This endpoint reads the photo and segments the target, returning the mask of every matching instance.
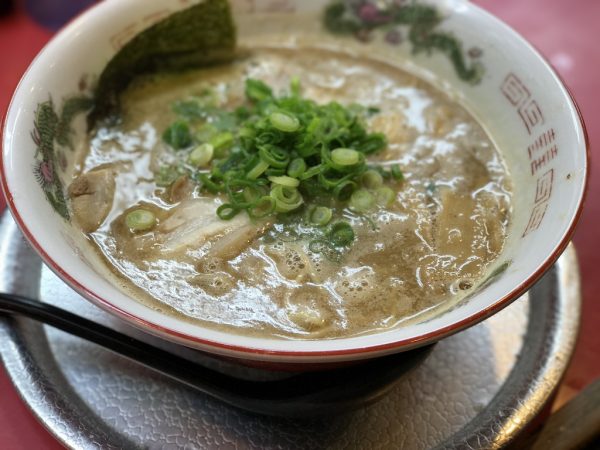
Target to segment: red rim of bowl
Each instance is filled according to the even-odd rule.
[[[176,331],[138,317],[111,303],[83,285],[61,268],[44,250],[25,225],[17,209],[7,183],[5,173],[3,142],[8,114],[13,105],[14,95],[9,103],[0,126],[0,176],[1,186],[9,208],[16,222],[26,238],[48,267],[72,288],[96,305],[141,329],[193,347],[211,348],[220,354],[229,354],[233,351],[238,357],[247,356],[257,360],[258,356],[289,357],[315,357],[356,356],[395,351],[403,351],[434,342],[456,333],[485,319],[507,306],[526,292],[552,266],[568,245],[581,216],[587,194],[590,169],[590,146],[588,133],[579,107],[572,94],[562,78],[545,57],[520,34],[509,25],[476,5],[470,6],[500,22],[523,40],[544,62],[548,68],[556,77],[567,93],[576,111],[583,132],[586,150],[583,189],[576,211],[563,238],[542,265],[522,283],[505,296],[483,309],[445,327],[414,337],[387,343],[350,349],[318,351],[295,351],[273,350],[226,344]],[[94,4],[65,25],[55,36],[61,32],[77,19],[102,4]],[[14,92],[18,90],[22,80],[35,62],[36,56],[17,85]],[[37,54],[42,54],[54,37]]]

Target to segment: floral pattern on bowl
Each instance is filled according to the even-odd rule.
[[[373,39],[375,30],[383,31],[384,40],[390,45],[397,45],[403,42],[405,36],[411,44],[413,53],[425,52],[429,54],[435,51],[445,53],[452,63],[459,78],[469,83],[476,84],[480,82],[484,72],[484,67],[477,59],[482,56],[482,50],[476,47],[469,49],[466,57],[463,51],[461,41],[450,33],[439,30],[439,26],[443,20],[443,16],[436,7],[420,2],[400,0],[377,1],[369,0],[335,0],[324,11],[324,23],[327,29],[333,33],[354,35],[360,41],[367,42]],[[473,61],[468,63],[468,57]]]
[[[36,146],[34,172],[36,179],[40,185],[53,209],[66,220],[70,220],[70,216],[63,181],[60,174],[65,171],[67,164],[66,151],[73,151],[72,136],[74,132],[70,126],[76,115],[89,110],[93,104],[92,100],[89,96],[79,95],[65,99],[58,113],[52,99],[38,104],[35,114],[34,127],[31,136]]]

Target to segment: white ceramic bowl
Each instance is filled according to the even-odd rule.
[[[391,26],[385,12],[365,2],[354,2],[357,31],[349,35],[331,35],[321,24],[326,1],[300,1],[236,0],[232,2],[240,40],[245,45],[274,44],[301,45],[307,36],[318,36],[322,44],[341,46],[346,50],[395,63],[457,94],[458,98],[485,126],[505,156],[514,184],[514,211],[510,234],[504,252],[490,270],[490,279],[474,296],[426,322],[364,336],[330,340],[290,340],[247,337],[208,329],[156,312],[127,296],[101,272],[77,230],[59,214],[62,203],[59,181],[70,175],[69,151],[55,139],[51,148],[38,151],[40,136],[32,135],[37,110],[48,114],[49,98],[58,111],[65,99],[82,89],[86,90],[121,44],[157,20],[194,2],[175,0],[106,0],[84,13],[58,33],[31,64],[15,92],[5,120],[2,142],[2,185],[11,211],[23,232],[48,266],[75,290],[100,307],[149,332],[184,345],[227,356],[269,363],[327,363],[361,359],[409,349],[440,339],[485,319],[518,298],[545,272],[566,247],[581,211],[587,177],[587,143],[583,122],[567,89],[544,58],[512,29],[479,8],[462,0],[431,1],[444,18],[436,29],[452,33],[461,44],[465,67],[461,79],[456,65],[441,51],[414,53],[405,26]],[[84,119],[74,121],[74,143],[83,135]],[[401,2],[388,1],[388,9]]]

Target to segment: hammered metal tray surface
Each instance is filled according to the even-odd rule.
[[[570,247],[531,292],[485,322],[440,342],[423,364],[403,378],[384,400],[362,410],[324,419],[300,420],[268,418],[239,411],[99,347],[51,328],[23,319],[0,318],[0,356],[17,390],[39,420],[68,448],[85,449],[203,449],[284,449],[355,448],[359,449],[500,448],[510,442],[540,411],[553,392],[566,368],[575,343],[580,315],[579,277],[574,249]],[[28,246],[10,217],[4,215],[0,228],[0,290],[36,297],[160,346],[213,366],[219,364],[199,353],[145,335],[88,303],[55,276]],[[265,373],[248,369],[239,376],[264,377]],[[216,367],[220,370],[235,370],[231,367]]]

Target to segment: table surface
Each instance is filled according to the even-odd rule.
[[[597,94],[600,89],[600,48],[597,44],[597,25],[600,19],[600,3],[596,0],[529,0],[525,2],[521,0],[476,0],[475,2],[510,24],[540,50],[556,68],[572,91],[585,119],[592,148],[592,175],[600,167],[595,148],[600,142],[600,100]],[[600,202],[594,202],[595,194],[600,194],[600,178],[591,176],[586,206],[574,238],[578,250],[583,284],[583,317],[580,338],[570,367],[558,395],[557,404],[564,402],[593,380],[600,377],[600,359],[596,356],[600,345],[600,303],[595,301],[595,292],[600,291],[600,277],[595,277],[600,261],[600,235],[593,227],[600,217]],[[35,55],[54,33],[50,30],[45,30],[18,9],[16,13],[0,20],[0,54],[4,55],[0,77],[0,110],[3,116],[18,80]],[[0,366],[0,446],[8,450],[27,450],[32,448],[55,449],[63,448],[36,420],[18,396],[4,371]],[[0,197],[0,209],[4,207],[4,201]]]

